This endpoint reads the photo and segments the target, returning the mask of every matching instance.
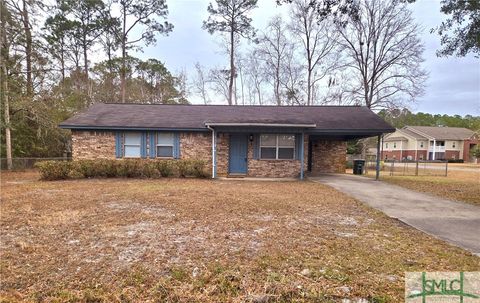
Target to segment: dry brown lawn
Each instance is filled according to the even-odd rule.
[[[344,298],[356,299],[363,298],[373,302],[403,302],[404,271],[472,271],[480,269],[480,258],[413,229],[378,212],[328,187],[312,182],[280,182],[220,181],[185,179],[143,180],[117,179],[44,182],[34,172],[2,174],[0,264],[1,283],[0,294],[3,301],[72,302],[340,302]]]
[[[480,168],[478,172],[467,171],[451,170],[448,172],[447,177],[438,175],[438,171],[434,171],[432,174],[436,172],[436,176],[405,176],[399,175],[389,176],[389,172],[387,171],[381,173],[381,180],[386,182],[405,187],[410,189],[435,195],[440,197],[474,204],[480,206]],[[374,177],[374,171],[369,171],[369,176]]]

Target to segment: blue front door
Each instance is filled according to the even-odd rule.
[[[230,134],[229,158],[229,174],[247,174],[247,155],[248,139],[248,135],[242,134]]]

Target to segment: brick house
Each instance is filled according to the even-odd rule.
[[[366,107],[352,106],[314,106],[310,107],[294,106],[234,106],[212,105],[170,105],[116,104],[96,104],[60,124],[61,128],[72,129],[72,151],[73,159],[114,159],[131,158],[200,159],[205,160],[212,171],[212,177],[224,176],[279,177],[298,177],[303,178],[305,173],[344,173],[346,158],[346,140],[375,136],[394,131],[392,127]]]
[[[383,141],[382,152],[382,159],[411,160],[443,160],[454,159],[458,160],[471,161],[470,152],[479,142],[478,135],[471,130],[465,128],[449,127],[410,126],[409,126],[405,127],[385,136]]]

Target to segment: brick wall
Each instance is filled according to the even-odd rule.
[[[227,176],[228,174],[229,149],[229,135],[225,133],[220,133],[217,138],[217,154],[216,152],[217,158],[217,175],[220,176]]]
[[[345,173],[346,165],[346,141],[326,140],[317,140],[312,142],[312,169],[311,174],[314,175],[320,173]]]
[[[72,141],[73,157],[75,160],[82,159],[115,159],[115,132],[81,131],[72,131]],[[345,142],[339,141],[318,141],[316,145],[314,144],[312,172],[345,172],[345,162],[346,146]],[[253,142],[248,142],[248,171],[247,175],[253,177],[299,177],[301,164],[299,160],[267,160],[253,159]],[[181,133],[180,138],[180,155],[181,159],[200,159],[206,161],[210,170],[212,164],[211,149],[211,133],[192,132],[190,133]],[[226,176],[228,173],[229,149],[229,134],[223,133],[219,133],[217,140],[217,176]],[[308,136],[305,136],[304,147],[304,170],[307,171],[308,147]]]
[[[474,161],[474,156],[473,158],[470,154],[472,148],[477,145],[480,144],[480,140],[478,137],[478,135],[476,135],[470,139],[466,140],[464,140],[463,145],[463,149],[462,160],[463,158],[465,162],[472,161]]]
[[[72,131],[72,157],[74,160],[85,159],[115,159],[115,136],[114,132],[102,131]]]
[[[416,150],[418,151],[412,150],[402,150],[404,151],[397,150],[393,150],[389,151],[383,151],[381,159],[385,161],[385,157],[390,160],[394,159],[397,160],[408,159],[409,156],[412,160],[416,160],[416,156],[420,159],[426,160],[427,158],[427,151],[425,150]]]
[[[460,151],[456,150],[446,150],[445,153],[445,160],[454,159],[460,159]]]
[[[257,160],[249,158],[248,165],[248,176],[257,177],[279,177],[281,178],[290,177],[292,178],[299,177],[300,173],[300,160]]]
[[[410,155],[412,160],[417,160],[415,157],[416,152],[418,160],[424,160],[428,160],[428,152],[425,150],[402,150],[404,151],[397,150],[394,151],[383,151],[382,156],[382,160],[388,159],[389,160],[395,159],[396,160],[407,159]],[[439,153],[437,153],[437,159],[460,159],[460,151],[456,150],[446,150],[443,156],[439,157]]]
[[[188,133],[180,133],[180,159],[196,159],[211,162],[212,158],[211,141],[211,133],[192,132]]]
[[[254,159],[253,154],[253,142],[249,141],[247,149],[247,177],[277,177],[281,178],[286,177],[299,177],[300,173],[300,160],[266,160]],[[229,134],[225,133],[220,133],[217,139],[217,176],[228,176],[229,150]]]

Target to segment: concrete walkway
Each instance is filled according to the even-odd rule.
[[[330,174],[317,177],[310,177],[309,179],[332,187],[383,212],[391,217],[396,218],[409,225],[436,237],[468,250],[480,257],[480,207],[464,203],[448,200],[417,192],[366,177],[348,175]]]

